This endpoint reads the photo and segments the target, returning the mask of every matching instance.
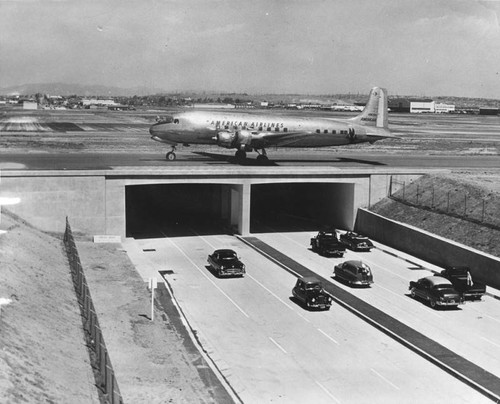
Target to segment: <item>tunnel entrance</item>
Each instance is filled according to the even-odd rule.
[[[228,186],[217,184],[157,184],[153,185],[137,185],[125,187],[126,207],[126,236],[136,238],[151,238],[211,234],[222,234],[228,231],[230,218],[229,209],[229,200],[230,190]]]
[[[354,184],[348,183],[281,183],[277,184],[264,184],[252,185],[251,198],[250,233],[301,231],[315,231],[319,229],[333,227],[341,229],[349,228],[352,224],[353,216]]]

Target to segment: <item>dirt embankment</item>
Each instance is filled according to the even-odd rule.
[[[61,236],[55,236],[39,231],[3,209],[0,228],[8,232],[0,236],[0,298],[11,303],[1,306],[0,323],[0,403],[99,403],[99,398],[84,336],[81,317]],[[98,317],[123,400],[127,403],[228,403],[232,401],[196,348],[188,344],[187,335],[180,332],[181,327],[157,306],[155,313],[155,322],[150,321],[150,293],[120,245],[97,245],[80,237],[77,244]]]
[[[0,235],[0,298],[11,299],[10,303],[2,306],[0,318],[0,334],[2,349],[0,353],[0,402],[5,403],[100,403],[83,333],[79,307],[76,298],[66,257],[61,240],[32,228],[22,221],[5,213],[3,208],[0,227],[8,233]]]
[[[500,258],[500,245],[498,241],[500,237],[500,173],[493,172],[478,174],[463,171],[445,175],[425,176],[397,191],[394,196],[404,202],[386,198],[369,209],[385,217],[411,225],[493,255]]]

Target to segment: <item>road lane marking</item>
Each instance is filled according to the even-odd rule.
[[[233,299],[229,296],[211,279],[206,275],[204,271],[203,271],[186,255],[182,249],[178,246],[170,239],[169,240],[173,246],[174,245],[184,256],[202,275],[217,289],[233,304],[240,312],[248,318],[250,318],[250,317]]]
[[[400,388],[394,384],[385,377],[372,368],[369,369],[378,376],[388,384],[392,386],[394,389],[399,390],[400,390]]]
[[[294,310],[294,308],[287,303],[260,282],[255,278],[247,273],[246,276],[254,281],[265,290],[282,303],[287,307],[293,311],[305,320],[305,321],[310,322],[310,321],[301,314],[298,312]]]
[[[320,329],[317,330],[330,340],[336,344],[339,345],[339,343],[329,335]]]
[[[318,386],[331,398],[335,401],[335,402],[340,404],[341,402],[327,389],[319,382],[317,381],[315,381]]]
[[[490,343],[491,344],[496,345],[494,346],[500,347],[500,345],[486,338],[481,336],[481,340],[482,339]]]
[[[268,337],[271,341],[272,342],[284,353],[287,354],[287,351],[279,344],[271,337]]]

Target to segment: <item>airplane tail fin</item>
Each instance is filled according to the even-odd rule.
[[[358,124],[366,126],[371,126],[388,129],[388,105],[387,90],[383,88],[375,87],[371,89],[368,101],[362,112],[357,116],[351,119]]]

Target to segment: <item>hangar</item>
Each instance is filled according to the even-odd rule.
[[[3,196],[19,197],[21,202],[9,209],[44,231],[62,232],[67,216],[74,231],[92,235],[108,235],[124,237],[159,237],[171,235],[232,233],[244,235],[254,232],[308,230],[326,226],[334,226],[341,229],[353,229],[358,208],[370,206],[388,195],[391,176],[403,184],[424,174],[424,170],[391,170],[387,168],[339,170],[333,167],[303,168],[269,167],[230,167],[126,168],[107,170],[81,170],[53,171],[3,170],[2,175],[1,192]]]

